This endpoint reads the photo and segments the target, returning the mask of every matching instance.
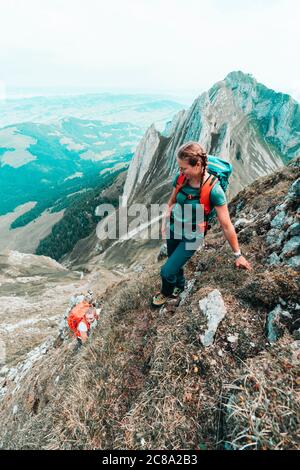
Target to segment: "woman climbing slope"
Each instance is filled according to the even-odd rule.
[[[208,158],[207,154],[198,142],[191,141],[181,146],[177,152],[177,161],[180,171],[173,180],[174,189],[168,202],[162,225],[162,234],[167,242],[168,261],[161,268],[161,277],[162,283],[161,290],[152,298],[152,305],[159,308],[171,297],[176,297],[184,290],[185,284],[184,272],[183,268],[185,264],[202,244],[205,235],[209,227],[209,221],[215,211],[225,238],[231,247],[236,259],[235,264],[237,268],[252,269],[250,264],[241,253],[235,229],[230,219],[225,192],[228,182],[228,178],[231,172],[231,165],[226,161],[213,157]],[[166,223],[170,217],[169,225]]]

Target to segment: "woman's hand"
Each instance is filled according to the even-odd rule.
[[[235,266],[238,268],[242,268],[248,270],[252,270],[252,266],[251,265],[243,256],[239,256],[235,262]]]

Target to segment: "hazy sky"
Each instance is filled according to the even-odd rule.
[[[7,90],[13,87],[94,87],[106,89],[167,92],[180,91],[197,95],[225,77],[230,71],[237,70],[253,74],[257,80],[278,91],[288,92],[300,100],[299,29],[300,4],[297,0],[88,0],[0,0],[0,80]]]

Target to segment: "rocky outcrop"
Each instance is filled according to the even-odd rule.
[[[19,363],[14,367],[9,368],[5,365],[0,371],[0,399],[2,399],[6,393],[9,387],[13,389],[12,393],[16,393],[20,388],[23,379],[37,361],[41,360],[44,355],[52,348],[53,344],[53,338],[48,338],[46,341],[29,352],[26,357],[25,360]],[[17,413],[18,408],[17,404],[13,409],[13,415]]]
[[[262,84],[257,82],[251,75],[240,72],[231,72],[225,79],[227,86],[230,87],[236,100],[241,108],[247,113],[252,113],[256,123],[262,134],[271,147],[274,145],[279,151],[281,156],[286,163],[299,154],[300,146],[299,138],[300,122],[300,110],[299,103],[286,94],[278,92],[268,88]]]
[[[300,177],[297,180],[292,183],[285,198],[282,203],[276,206],[272,214],[268,214],[270,222],[270,229],[267,234],[266,239],[267,243],[269,246],[269,254],[267,262],[270,266],[284,264],[296,269],[300,269]]]
[[[155,156],[159,147],[160,139],[160,135],[153,124],[152,124],[147,131],[139,143],[129,168],[125,184],[124,186],[123,199],[129,200],[133,190],[138,185],[140,185],[144,177],[149,170],[151,163]]]

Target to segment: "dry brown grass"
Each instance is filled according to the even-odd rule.
[[[194,288],[188,302],[177,309],[171,306],[163,313],[149,309],[150,294],[159,287],[157,272],[151,271],[135,277],[128,283],[122,282],[105,293],[105,310],[99,325],[87,345],[77,353],[73,352],[74,343],[67,343],[54,350],[32,368],[18,392],[7,397],[1,415],[1,448],[57,449],[196,449],[200,447],[209,449],[222,448],[224,442],[230,442],[234,448],[244,448],[253,434],[248,415],[254,412],[249,377],[259,377],[254,369],[255,360],[266,363],[257,353],[265,348],[264,323],[258,322],[257,311],[250,306],[241,305],[234,295],[224,294],[228,314],[219,329],[213,346],[204,349],[199,340],[199,333],[203,325],[203,318],[197,306],[198,300],[210,290],[209,286]],[[266,446],[264,436],[270,437],[268,420],[273,419],[279,425],[273,410],[291,406],[290,412],[294,412],[295,402],[282,402],[280,393],[272,397],[272,406],[264,410],[264,423],[256,437],[257,449]],[[243,384],[244,409],[239,408],[227,416],[224,412],[230,396],[235,395],[236,380]],[[273,441],[276,448],[292,448],[297,444],[294,434],[291,441],[288,437]],[[259,408],[264,397],[262,390],[270,386],[263,370],[258,379],[260,386]],[[237,332],[242,336],[235,347],[229,345],[225,337],[231,332]],[[277,388],[283,387],[286,377],[278,374]],[[275,353],[270,352],[275,368],[279,367]],[[244,350],[242,346],[250,341],[255,347]],[[12,409],[18,403],[18,412],[13,416]],[[217,355],[220,349],[224,352],[222,357]],[[282,346],[282,356],[284,357],[285,342]],[[246,442],[241,436],[246,433]]]
[[[196,449],[200,444],[213,449],[216,442],[216,426],[218,403],[223,381],[231,379],[234,362],[231,353],[225,353],[224,359],[217,356],[220,341],[207,351],[200,345],[198,332],[202,324],[202,317],[199,310],[191,312],[192,302],[176,309],[172,308],[163,314],[149,309],[150,294],[157,289],[157,273],[147,273],[139,277],[139,283],[134,279],[129,283],[120,286],[115,297],[108,289],[105,311],[98,328],[88,345],[75,355],[72,345],[65,344],[47,356],[41,366],[36,364],[19,392],[6,400],[3,426],[7,427],[2,443],[3,448],[81,449],[108,448],[123,449]],[[19,409],[13,418],[12,409],[17,402]],[[228,325],[234,319],[228,316]],[[59,375],[59,382],[54,381]]]
[[[228,448],[241,450],[246,449],[264,450],[299,449],[300,445],[300,380],[299,376],[300,352],[291,348],[291,338],[287,335],[271,349],[244,363],[237,378],[230,384],[225,386],[223,394],[224,425],[225,433],[224,439]]]

